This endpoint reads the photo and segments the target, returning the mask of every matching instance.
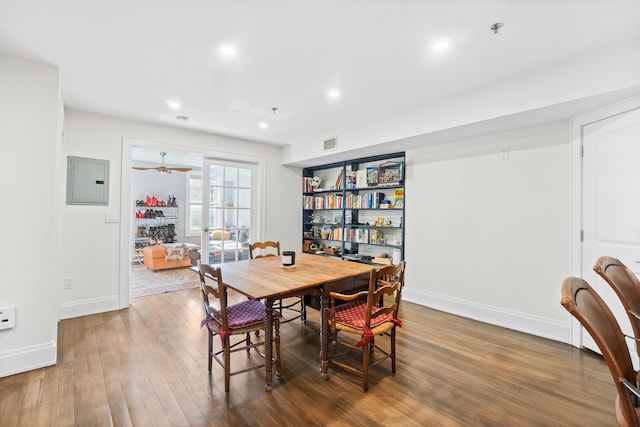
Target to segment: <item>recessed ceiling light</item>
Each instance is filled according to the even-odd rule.
[[[227,44],[225,44],[221,46],[220,47],[219,51],[222,55],[227,56],[234,56],[236,53],[236,49],[233,45]]]
[[[264,129],[268,128],[268,124],[267,123],[262,121],[258,123],[259,128]]]
[[[443,38],[438,40],[432,45],[432,49],[436,52],[442,52],[447,50],[450,46],[451,40],[448,38]]]
[[[176,110],[181,108],[181,106],[180,102],[173,100],[167,100],[166,102],[169,107],[170,108]]]
[[[337,89],[333,89],[329,91],[327,95],[330,98],[335,99],[340,97],[341,95],[340,91]]]

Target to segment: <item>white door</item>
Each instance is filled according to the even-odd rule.
[[[626,334],[633,336],[631,326],[620,302],[613,290],[592,270],[598,256],[607,255],[618,258],[634,272],[640,275],[640,108],[635,109],[583,126],[583,193],[582,216],[583,225],[582,268],[583,278],[594,287],[612,310]],[[584,332],[583,337],[583,345],[595,351],[599,351],[590,336]],[[635,354],[635,345],[630,341],[631,354]]]
[[[256,198],[257,169],[256,164],[232,162],[210,159],[205,159],[203,169],[202,208],[203,230],[201,239],[202,255],[202,260],[210,264],[219,264],[249,259],[249,245],[252,234],[256,235],[258,221],[255,214]],[[206,256],[207,251],[208,247],[208,260]]]

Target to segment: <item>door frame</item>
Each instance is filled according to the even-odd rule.
[[[571,276],[583,277],[583,249],[582,242],[583,220],[583,199],[582,195],[583,181],[582,147],[585,127],[596,122],[607,119],[640,108],[640,96],[635,96],[622,101],[576,117],[570,120],[570,186],[571,190],[570,247],[570,258],[571,262],[570,271]],[[583,345],[583,329],[581,325],[574,317],[567,313],[569,320],[568,343],[579,348]]]
[[[171,144],[163,142],[126,137],[123,137],[121,151],[120,215],[120,227],[119,234],[120,238],[118,260],[119,276],[118,291],[118,309],[129,308],[129,299],[130,290],[129,275],[131,256],[130,252],[131,244],[131,229],[133,208],[131,198],[131,183],[132,149],[137,148],[153,149],[161,151],[186,152],[202,155],[204,164],[204,158],[213,158],[237,162],[255,163],[257,176],[256,213],[258,219],[257,223],[259,228],[257,238],[262,238],[264,230],[266,159],[261,156],[256,156],[233,152],[218,151],[196,146]]]

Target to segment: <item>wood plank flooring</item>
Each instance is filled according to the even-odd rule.
[[[194,289],[133,299],[130,309],[60,321],[58,365],[0,379],[0,426],[345,426],[614,426],[615,390],[609,373],[601,357],[570,346],[443,313],[403,301],[401,314],[404,324],[398,333],[398,373],[391,375],[389,362],[374,368],[370,374],[370,392],[363,394],[359,378],[331,366],[328,382],[319,377],[319,328],[317,311],[310,309],[307,324],[292,322],[281,327],[283,370],[282,377],[274,379],[272,394],[264,392],[264,371],[259,370],[231,377],[231,392],[225,396],[222,369],[214,363],[213,375],[208,375],[206,361],[207,334],[199,328],[202,312],[199,290]],[[246,353],[236,353],[231,360],[234,367],[246,362]]]

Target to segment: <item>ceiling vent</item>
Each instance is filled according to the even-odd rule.
[[[334,137],[323,141],[324,145],[324,151],[335,150],[337,147],[337,137]]]

